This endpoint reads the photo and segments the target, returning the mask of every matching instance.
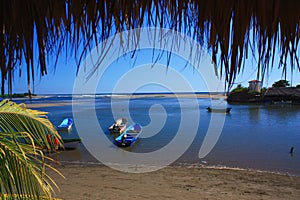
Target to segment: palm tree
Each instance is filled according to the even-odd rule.
[[[56,186],[55,182],[51,178],[46,172],[46,168],[50,168],[58,173],[60,173],[48,163],[54,160],[44,155],[44,150],[48,151],[54,149],[54,143],[52,140],[48,141],[47,136],[57,137],[61,142],[61,139],[56,130],[49,120],[46,117],[46,112],[36,111],[37,110],[26,109],[24,104],[19,105],[13,102],[4,99],[0,104],[0,178],[0,198],[15,199],[51,199],[51,195],[54,191],[52,186]]]

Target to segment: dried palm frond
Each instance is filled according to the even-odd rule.
[[[232,84],[237,74],[241,72],[244,67],[244,61],[249,55],[249,49],[253,56],[258,56],[258,78],[263,78],[267,69],[273,66],[276,55],[280,58],[278,65],[284,72],[288,67],[300,69],[299,62],[299,42],[300,2],[295,0],[153,0],[100,0],[11,0],[1,0],[0,5],[0,26],[2,30],[0,34],[0,59],[2,94],[4,93],[4,82],[12,76],[11,70],[19,70],[23,73],[22,68],[18,66],[24,61],[26,62],[27,80],[29,86],[35,75],[35,54],[37,54],[39,70],[41,75],[47,74],[47,65],[46,58],[54,55],[57,59],[64,46],[69,54],[74,55],[78,58],[78,66],[85,53],[90,50],[92,46],[121,31],[147,26],[166,28],[181,32],[191,37],[210,50],[213,61],[220,63],[219,71],[225,76],[228,86]],[[119,45],[124,48],[126,41]],[[37,49],[33,46],[37,43]]]

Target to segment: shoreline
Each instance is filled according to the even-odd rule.
[[[265,173],[279,175],[285,176],[298,177],[300,178],[300,174],[293,174],[288,172],[274,171],[266,169],[245,168],[228,166],[224,165],[214,165],[198,163],[173,163],[167,166],[163,167],[162,168],[162,169],[167,167],[182,168],[202,168],[216,170],[225,170],[253,172],[261,173]],[[76,161],[60,160],[58,165],[56,166],[61,166],[68,167],[66,166],[77,167],[110,167],[100,162],[94,161]],[[154,165],[149,165],[149,169],[155,169],[159,167]],[[136,165],[131,165],[133,166],[125,166],[123,167],[131,169],[136,167]],[[116,164],[112,166],[118,167],[119,169],[120,165]],[[137,173],[141,173],[143,172],[139,172],[137,169]],[[55,159],[55,157],[52,158]]]
[[[55,166],[65,177],[65,179],[52,172],[50,173],[60,188],[60,191],[56,191],[56,197],[66,199],[115,199],[121,196],[125,199],[184,199],[214,199],[300,199],[300,177],[273,173],[262,171],[256,171],[240,169],[220,168],[211,168],[204,166],[168,166],[157,171],[145,173],[128,173],[117,171],[105,166],[67,165],[62,164]]]

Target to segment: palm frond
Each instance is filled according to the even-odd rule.
[[[5,100],[0,103],[0,169],[0,190],[1,198],[12,199],[51,199],[51,195],[55,192],[52,186],[58,187],[54,181],[46,172],[47,168],[52,170],[61,175],[59,171],[52,167],[49,163],[54,162],[51,158],[44,155],[43,150],[50,150],[54,149],[54,141],[48,141],[47,135],[58,138],[61,142],[61,138],[54,127],[45,115],[48,113],[35,110],[27,109],[25,105],[19,105],[13,102]]]
[[[0,45],[1,93],[4,94],[4,80],[9,79],[8,84],[12,84],[11,79],[13,69],[19,69],[20,74],[25,73],[18,67],[22,63],[26,63],[27,79],[28,85],[34,77],[34,58],[38,57],[39,73],[43,75],[47,74],[47,56],[54,56],[56,59],[64,46],[67,52],[80,60],[86,52],[90,50],[92,46],[119,32],[145,26],[171,29],[186,34],[199,42],[211,52],[213,61],[220,61],[219,71],[224,74],[226,80],[230,85],[243,67],[243,60],[248,57],[249,45],[254,56],[259,56],[258,63],[258,76],[263,76],[267,68],[274,63],[274,57],[278,54],[278,64],[284,72],[288,66],[287,62],[290,61],[290,67],[300,70],[299,59],[299,46],[300,30],[299,26],[300,16],[300,1],[290,0],[171,0],[136,0],[132,1],[124,0],[79,0],[54,0],[50,1],[28,0],[1,0],[0,5],[1,12],[0,19]],[[37,52],[33,48],[35,40],[37,44]]]
[[[42,151],[41,151],[32,144],[28,144],[20,142],[19,141],[20,138],[28,137],[32,139],[30,135],[26,133],[20,133],[12,132],[10,133],[0,133],[0,164],[1,168],[0,177],[0,182],[1,194],[8,194],[16,196],[20,199],[23,199],[25,194],[32,199],[39,199],[40,196],[44,196],[48,199],[50,199],[51,195],[54,191],[51,185],[57,186],[53,180],[46,174],[45,167],[53,169],[46,161],[47,159],[49,163],[52,159],[44,156]]]
[[[58,138],[62,146],[62,141],[60,136],[51,122],[47,119],[46,112],[39,111],[25,108],[26,106],[23,104],[19,105],[13,102],[7,100],[3,100],[0,104],[0,132],[11,132],[28,133],[31,137],[24,137],[21,139],[25,141],[30,144],[33,144],[33,141],[35,145],[50,150],[54,148],[54,141],[49,142],[46,137],[49,135],[53,136],[49,138]],[[31,142],[30,138],[33,140]]]

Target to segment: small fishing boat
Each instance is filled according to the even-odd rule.
[[[142,132],[142,126],[140,124],[136,123],[127,128],[122,134],[118,136],[115,140],[116,145],[120,147],[126,147],[130,146],[136,142],[136,141],[139,137]]]
[[[75,142],[80,143],[81,142],[81,138],[62,138],[62,140],[64,144],[69,143]]]
[[[64,131],[69,131],[72,126],[73,122],[72,118],[65,118],[57,128],[59,129],[57,130]]]
[[[208,107],[206,108],[208,112],[213,112],[226,113],[230,113],[231,109],[231,107],[224,108],[220,107],[212,107],[214,108],[210,107]]]
[[[76,149],[78,144],[81,143],[81,138],[61,138],[62,145],[60,145],[59,139],[56,137],[54,137],[49,134],[47,136],[47,141],[50,143],[54,143],[55,147],[55,150],[67,150]],[[51,141],[52,140],[54,141]]]
[[[121,133],[125,131],[127,123],[127,119],[125,118],[120,118],[118,119],[108,128],[111,133]]]
[[[76,149],[79,143],[81,143],[81,138],[62,138],[63,143],[63,147],[59,149],[65,150],[69,150]]]

